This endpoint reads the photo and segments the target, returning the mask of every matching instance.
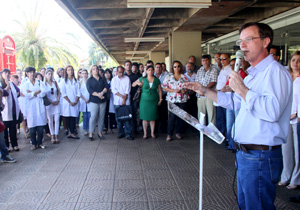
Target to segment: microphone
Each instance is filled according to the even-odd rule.
[[[236,53],[236,59],[234,69],[235,72],[238,72],[240,68],[242,60],[244,56],[244,51],[240,50],[239,49]]]

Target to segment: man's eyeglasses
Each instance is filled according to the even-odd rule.
[[[264,37],[246,37],[244,40],[240,39],[236,41],[236,45],[239,46],[240,46],[243,41],[247,44],[251,43],[252,41],[252,40],[260,38],[261,39],[266,38]]]
[[[220,60],[227,60],[227,58],[220,58]]]
[[[176,66],[173,66],[173,68],[180,68],[180,65]]]
[[[51,88],[51,93],[53,96],[54,92],[54,88]]]

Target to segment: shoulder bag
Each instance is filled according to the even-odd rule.
[[[142,86],[141,87],[139,86],[133,98],[133,101],[138,102],[139,102],[141,96],[143,83],[144,79],[144,78],[143,76],[142,82]]]

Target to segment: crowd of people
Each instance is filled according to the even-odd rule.
[[[229,53],[215,53],[213,65],[211,55],[201,55],[201,67],[196,66],[196,56],[190,56],[185,66],[179,61],[173,61],[169,71],[164,63],[154,63],[150,60],[144,65],[125,60],[124,66],[103,70],[100,66],[94,65],[89,69],[79,69],[76,77],[74,69],[71,65],[55,70],[51,67],[40,69],[38,73],[34,67],[26,67],[24,71],[18,69],[14,75],[10,75],[10,69],[3,69],[0,78],[1,84],[2,110],[1,114],[5,129],[0,135],[1,158],[4,163],[17,161],[9,155],[9,151],[19,151],[18,142],[18,134],[21,126],[26,138],[30,138],[31,149],[45,148],[43,143],[44,131],[51,139],[52,144],[59,144],[59,130],[62,124],[68,138],[78,139],[78,126],[81,112],[82,116],[84,134],[92,141],[97,137],[104,140],[106,132],[114,133],[113,129],[118,128],[117,138],[121,139],[134,140],[139,133],[143,133],[143,139],[151,138],[155,139],[158,134],[165,134],[168,142],[174,139],[182,139],[188,125],[184,121],[168,110],[168,102],[172,102],[198,119],[201,113],[206,115],[206,124],[213,123],[226,138],[224,149],[234,152],[248,147],[237,144],[235,137],[240,138],[239,133],[235,133],[236,116],[247,118],[254,123],[247,128],[254,130],[259,126],[267,128],[266,122],[273,120],[273,115],[279,116],[279,111],[264,102],[269,102],[275,106],[287,102],[264,98],[258,98],[251,92],[248,100],[241,90],[244,78],[249,89],[256,75],[253,70],[256,63],[249,58],[243,59],[239,72],[233,73],[235,60]],[[284,67],[278,63],[280,56],[280,49],[276,46],[264,46],[261,52],[268,50],[265,59],[266,64],[261,64],[257,70],[261,75],[264,68],[271,63],[279,76],[284,70],[291,78],[285,78],[286,82],[293,86],[293,97],[285,99],[293,104],[291,108],[285,104],[283,112],[291,113],[289,134],[282,147],[283,163],[283,171],[278,185],[285,186],[289,189],[296,189],[300,184],[299,143],[298,132],[300,130],[298,113],[300,98],[300,52],[296,51],[291,57],[288,67]],[[264,41],[269,35],[253,35],[249,28],[262,27],[258,25],[250,25],[241,30],[241,39],[236,42],[242,48],[246,45],[251,45],[257,37]],[[253,85],[266,89],[263,94],[270,95],[275,85],[267,80],[268,74]],[[126,120],[120,118],[121,111],[124,107],[128,108],[131,118]],[[285,131],[279,126],[271,130],[277,135],[276,138],[283,138]],[[243,102],[235,103],[235,92],[239,95],[239,100],[243,97]],[[219,92],[217,96],[212,92],[206,90],[214,90]],[[264,106],[269,106],[269,110],[263,110]],[[239,82],[233,83],[238,76]],[[261,114],[260,121],[255,119]],[[283,95],[276,95],[277,100]],[[251,205],[244,201],[243,205]],[[247,106],[244,110],[239,107]],[[253,109],[259,111],[251,113]],[[239,191],[239,196],[244,196]],[[191,132],[197,132],[191,128]],[[282,132],[282,136],[276,134]]]

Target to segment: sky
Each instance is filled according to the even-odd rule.
[[[10,35],[16,32],[22,28],[20,26],[15,20],[21,21],[24,20],[24,12],[28,16],[34,13],[35,6],[38,5],[38,10],[37,14],[40,14],[40,21],[42,28],[43,33],[45,33],[50,37],[54,38],[68,45],[68,48],[77,54],[80,60],[82,60],[88,57],[88,47],[93,40],[89,37],[81,27],[58,5],[55,0],[0,0],[0,5],[1,9],[0,16],[0,35],[1,39],[4,35]],[[67,35],[68,33],[74,35],[76,39]],[[70,43],[70,39],[72,43],[76,43],[77,47],[73,44]]]

